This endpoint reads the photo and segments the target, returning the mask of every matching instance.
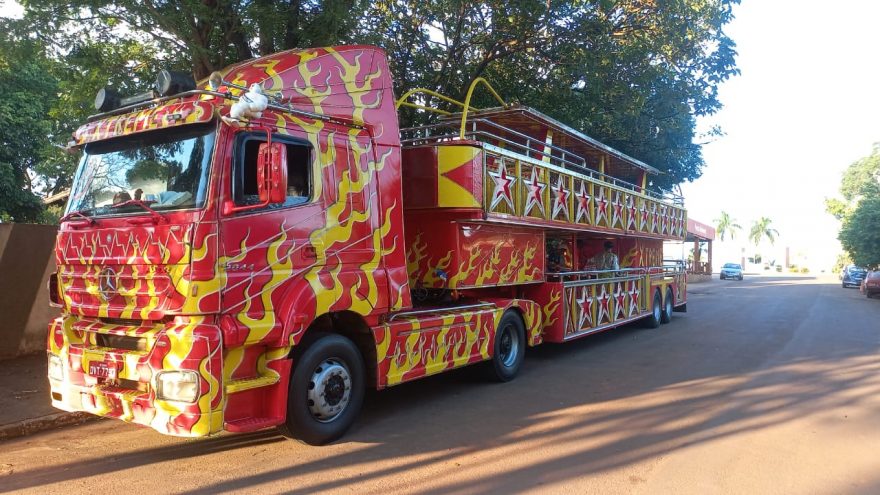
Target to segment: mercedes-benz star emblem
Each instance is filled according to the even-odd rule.
[[[103,299],[107,301],[118,293],[118,275],[111,267],[105,267],[101,272],[99,276],[99,291]]]

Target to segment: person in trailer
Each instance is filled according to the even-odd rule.
[[[603,246],[603,251],[595,255],[590,261],[594,265],[596,270],[601,271],[619,271],[620,269],[618,256],[613,252],[614,244],[610,241],[606,241]]]
[[[562,239],[554,238],[548,238],[546,242],[547,270],[552,273],[565,272],[572,270],[572,256],[568,242]]]

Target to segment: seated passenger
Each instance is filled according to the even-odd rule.
[[[287,204],[298,204],[307,201],[308,192],[303,182],[302,176],[293,176],[289,178],[287,190]]]
[[[620,269],[617,255],[612,252],[614,245],[611,241],[606,241],[603,246],[604,250],[593,257],[590,261],[595,265],[595,269],[601,271],[617,271]]]
[[[566,272],[571,270],[572,262],[572,257],[570,251],[566,242],[559,239],[548,239],[546,246],[547,268],[547,272]]]
[[[123,203],[132,199],[128,192],[124,191],[121,191],[116,193],[113,197],[112,204],[115,205]]]

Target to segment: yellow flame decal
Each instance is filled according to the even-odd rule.
[[[553,289],[552,288],[550,300],[543,308],[544,323],[544,327],[549,327],[556,323],[558,318],[556,314],[561,301],[561,291]]]

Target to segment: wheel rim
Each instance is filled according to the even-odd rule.
[[[673,307],[672,298],[671,294],[667,294],[666,308],[666,312],[667,316],[671,316]]]
[[[509,325],[504,328],[499,337],[499,355],[500,361],[504,367],[510,368],[515,364],[519,351],[519,340],[515,337],[512,325]]]
[[[335,358],[322,361],[313,371],[308,392],[308,401],[309,411],[316,420],[323,423],[331,422],[339,416],[345,410],[351,399],[351,374],[343,362]]]
[[[655,296],[653,307],[653,315],[655,319],[655,320],[659,321],[661,318],[661,305],[657,298]]]

